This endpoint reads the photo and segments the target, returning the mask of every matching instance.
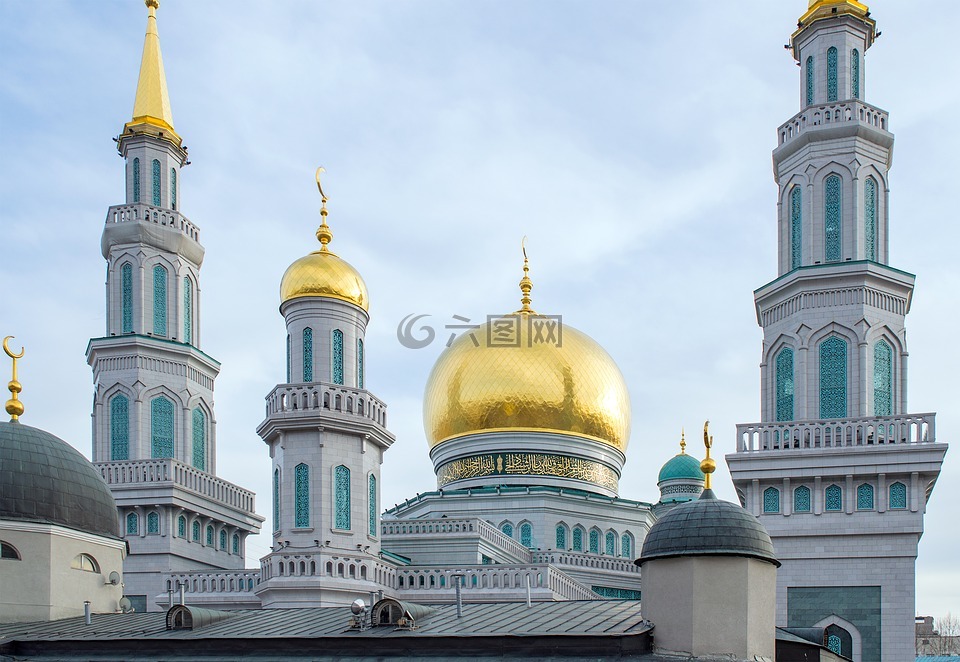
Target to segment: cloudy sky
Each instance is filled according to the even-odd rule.
[[[436,488],[421,423],[422,388],[457,315],[475,320],[518,308],[521,236],[528,235],[536,308],[586,332],[607,348],[626,376],[633,405],[633,433],[620,494],[633,499],[656,501],[656,471],[676,450],[682,426],[696,442],[704,419],[710,418],[721,454],[735,450],[735,423],[758,421],[760,343],[751,291],[775,278],[775,188],[770,167],[776,127],[799,110],[799,70],[783,47],[806,1],[588,2],[584,1],[202,2],[163,0],[158,16],[174,119],[194,162],[181,175],[182,209],[200,227],[207,254],[202,273],[203,349],[223,363],[216,393],[219,475],[259,493],[258,511],[270,515],[267,448],[254,432],[263,415],[263,398],[284,376],[284,325],[278,311],[278,283],[288,263],[314,249],[319,203],[312,173],[324,164],[335,250],[363,273],[373,301],[367,339],[367,386],[388,405],[396,441],[383,466],[384,505]],[[123,201],[123,164],[112,141],[131,114],[147,13],[139,0],[88,2],[0,0],[0,284],[0,335],[14,334],[28,349],[21,368],[27,423],[53,431],[89,456],[92,381],[83,350],[104,328],[104,263],[98,246],[106,208]],[[897,142],[891,181],[891,265],[919,275],[910,316],[910,412],[938,411],[937,440],[954,441],[960,429],[956,299],[960,286],[956,192],[958,58],[949,49],[960,5],[940,3],[935,14],[904,1],[880,0],[870,4],[883,35],[866,57],[866,100],[889,111]],[[960,501],[960,464],[952,451],[929,505],[918,565],[917,613],[960,612],[954,504]],[[423,350],[406,349],[397,341],[397,323],[410,313],[429,314],[439,339]],[[723,463],[716,482],[723,498],[736,499]],[[263,535],[248,546],[250,564],[269,550]]]

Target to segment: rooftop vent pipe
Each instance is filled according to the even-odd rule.
[[[88,600],[84,602],[84,616],[86,625],[91,625],[92,619],[91,606],[91,602]]]

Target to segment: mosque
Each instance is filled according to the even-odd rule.
[[[92,612],[128,618],[166,615],[168,628],[283,610],[334,608],[364,601],[375,623],[427,622],[430,611],[526,604],[559,614],[563,603],[621,605],[632,613],[634,634],[656,628],[656,647],[700,655],[735,652],[737,659],[773,659],[774,624],[778,646],[814,628],[820,659],[901,660],[913,657],[915,564],[925,508],[948,446],[936,441],[934,414],[908,414],[905,325],[915,277],[889,265],[887,182],[893,144],[887,112],[865,102],[866,54],[878,33],[870,11],[857,0],[811,0],[789,42],[801,73],[800,111],[779,128],[773,164],[777,183],[778,275],[755,292],[757,317],[764,334],[761,358],[761,422],[737,426],[738,450],[726,457],[741,505],[718,501],[709,488],[712,439],[704,426],[705,460],[687,453],[685,440],[659,473],[657,498],[646,503],[620,498],[618,482],[627,456],[631,422],[627,384],[612,357],[587,334],[534,307],[529,262],[523,255],[519,305],[458,337],[439,357],[424,389],[423,419],[437,487],[384,510],[380,469],[393,442],[386,405],[366,385],[365,337],[371,301],[360,270],[335,252],[333,225],[318,169],[317,184],[323,204],[315,249],[289,266],[279,285],[286,334],[286,381],[267,393],[265,417],[257,429],[271,461],[272,548],[256,570],[247,569],[245,541],[263,525],[251,492],[218,477],[213,391],[220,364],[201,348],[199,281],[204,252],[199,229],[180,208],[179,174],[189,157],[174,126],[156,25],[157,0],[146,0],[148,19],[134,110],[116,141],[123,160],[126,200],[108,208],[100,245],[107,269],[106,330],[86,348],[94,379],[92,464],[58,438],[22,424],[14,351],[9,423],[1,424],[0,575],[4,586],[0,622],[50,621]],[[696,606],[708,589],[740,606],[730,613],[758,627],[720,651],[726,631],[714,631]],[[40,559],[41,574],[21,570],[25,558]],[[63,635],[40,629],[30,635],[49,642]]]

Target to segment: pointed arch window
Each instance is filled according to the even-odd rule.
[[[825,189],[824,204],[825,262],[832,262],[841,260],[842,254],[842,181],[840,176],[834,174],[827,177],[824,184]]]
[[[835,47],[830,47],[827,52],[827,83],[828,101],[838,101],[838,49]]]
[[[139,533],[139,518],[137,514],[131,511],[126,517],[126,535],[135,535]]]
[[[286,350],[286,379],[287,383],[291,383],[292,379],[291,364],[291,338],[290,334],[287,335]]]
[[[171,167],[170,174],[170,197],[171,209],[176,210],[177,208],[177,173],[175,169]]]
[[[310,526],[310,490],[309,467],[305,463],[301,463],[295,466],[295,522],[294,526],[297,528],[306,528]]]
[[[584,548],[584,530],[579,527],[575,527],[572,534],[573,546],[574,551],[582,552]]]
[[[227,533],[225,529],[221,529],[219,533],[219,549],[225,551],[226,551],[227,547],[227,537],[228,539]]]
[[[343,347],[344,337],[343,332],[339,329],[335,329],[332,334],[332,379],[333,383],[343,385],[344,381],[343,356]]]
[[[157,336],[167,336],[167,283],[168,273],[165,267],[161,265],[155,265],[153,272],[153,333]]]
[[[161,207],[161,165],[159,160],[154,159],[152,162],[152,198],[153,206],[157,207]]]
[[[847,414],[847,341],[836,336],[832,336],[821,343],[819,348],[820,400],[820,409],[819,414],[821,419],[828,419],[845,418]]]
[[[837,512],[842,510],[842,490],[839,486],[834,484],[826,488],[825,493],[825,510],[829,512]]]
[[[814,104],[815,77],[814,60],[813,56],[808,56],[806,60],[805,74],[806,90],[806,105],[808,106]]]
[[[186,538],[187,532],[187,521],[185,515],[179,515],[177,522],[177,529],[178,537],[182,538]]]
[[[795,185],[790,194],[790,225],[791,269],[795,269],[801,267],[802,255],[802,188]]]
[[[363,339],[357,338],[357,388],[364,389],[364,346]]]
[[[340,465],[335,468],[335,474],[334,478],[335,484],[334,488],[335,500],[335,528],[343,530],[351,530],[351,498],[350,469],[343,465]]]
[[[302,377],[304,382],[313,382],[313,332],[311,327],[305,327],[302,333],[302,340],[303,362]]]
[[[520,527],[520,541],[522,546],[529,548],[533,547],[532,532],[532,525],[529,523],[523,523]]]
[[[214,528],[211,524],[206,527],[206,546],[213,547],[214,543]]]
[[[129,460],[129,400],[124,394],[117,394],[110,400],[110,429],[111,451],[111,461]]]
[[[792,348],[785,347],[776,355],[776,421],[792,421],[794,417],[794,353]]]
[[[889,492],[889,509],[903,509],[907,508],[907,489],[905,484],[898,481],[890,485]]]
[[[204,411],[199,406],[192,411],[192,444],[193,466],[202,471],[206,471],[206,416]]]
[[[834,634],[829,634],[827,642],[827,648],[832,652],[840,656],[841,652],[842,642],[840,637]]]
[[[192,540],[199,543],[201,539],[201,526],[199,520],[194,520],[191,527],[192,531]]]
[[[193,285],[191,277],[187,276],[183,280],[183,340],[186,344],[192,344],[193,334]]]
[[[613,532],[607,532],[605,536],[605,554],[611,556],[615,556],[616,536]]]
[[[280,473],[279,469],[275,469],[273,479],[273,529],[275,532],[280,530]]]
[[[500,529],[502,533],[508,537],[513,538],[514,530],[512,524],[508,522],[501,523]]]
[[[372,537],[376,537],[378,528],[377,523],[377,477],[370,473],[368,480],[368,535]]]
[[[173,402],[164,396],[159,396],[151,399],[151,445],[153,458],[174,458],[174,407]]]
[[[239,556],[240,550],[240,536],[235,533],[232,537],[232,553]]]
[[[851,95],[853,99],[860,99],[860,54],[857,49],[853,49],[851,55]]]
[[[147,519],[147,533],[156,535],[160,533],[160,522],[159,513],[153,511],[148,514]]]
[[[133,185],[133,202],[138,203],[141,201],[141,173],[140,158],[134,158],[132,167]]]
[[[567,542],[567,536],[566,527],[562,525],[557,525],[555,533],[555,545],[556,549],[561,550],[566,550]]]
[[[869,176],[865,179],[864,190],[864,214],[866,255],[866,259],[876,261],[877,257],[877,183],[875,177]]]
[[[865,483],[858,486],[857,491],[857,510],[874,510],[874,489],[872,485],[867,483]]]
[[[763,513],[780,513],[780,491],[774,487],[767,487],[763,493]]]
[[[632,541],[630,535],[625,533],[621,537],[621,556],[625,558],[632,558]]]
[[[122,333],[132,333],[133,329],[132,318],[133,320],[133,297],[132,274],[132,265],[128,262],[121,266],[121,329]]]
[[[794,491],[794,504],[793,511],[799,513],[811,512],[811,492],[808,486],[799,486]]]
[[[590,553],[599,554],[600,536],[599,531],[595,530],[591,530],[589,534],[589,549]]]
[[[880,340],[874,346],[874,372],[873,376],[874,396],[874,415],[879,416],[892,416],[892,347],[884,340]]]

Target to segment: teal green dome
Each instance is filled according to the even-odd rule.
[[[658,482],[670,480],[684,479],[704,481],[705,477],[704,473],[700,469],[700,461],[693,456],[682,453],[675,456],[665,463],[658,475]]]

